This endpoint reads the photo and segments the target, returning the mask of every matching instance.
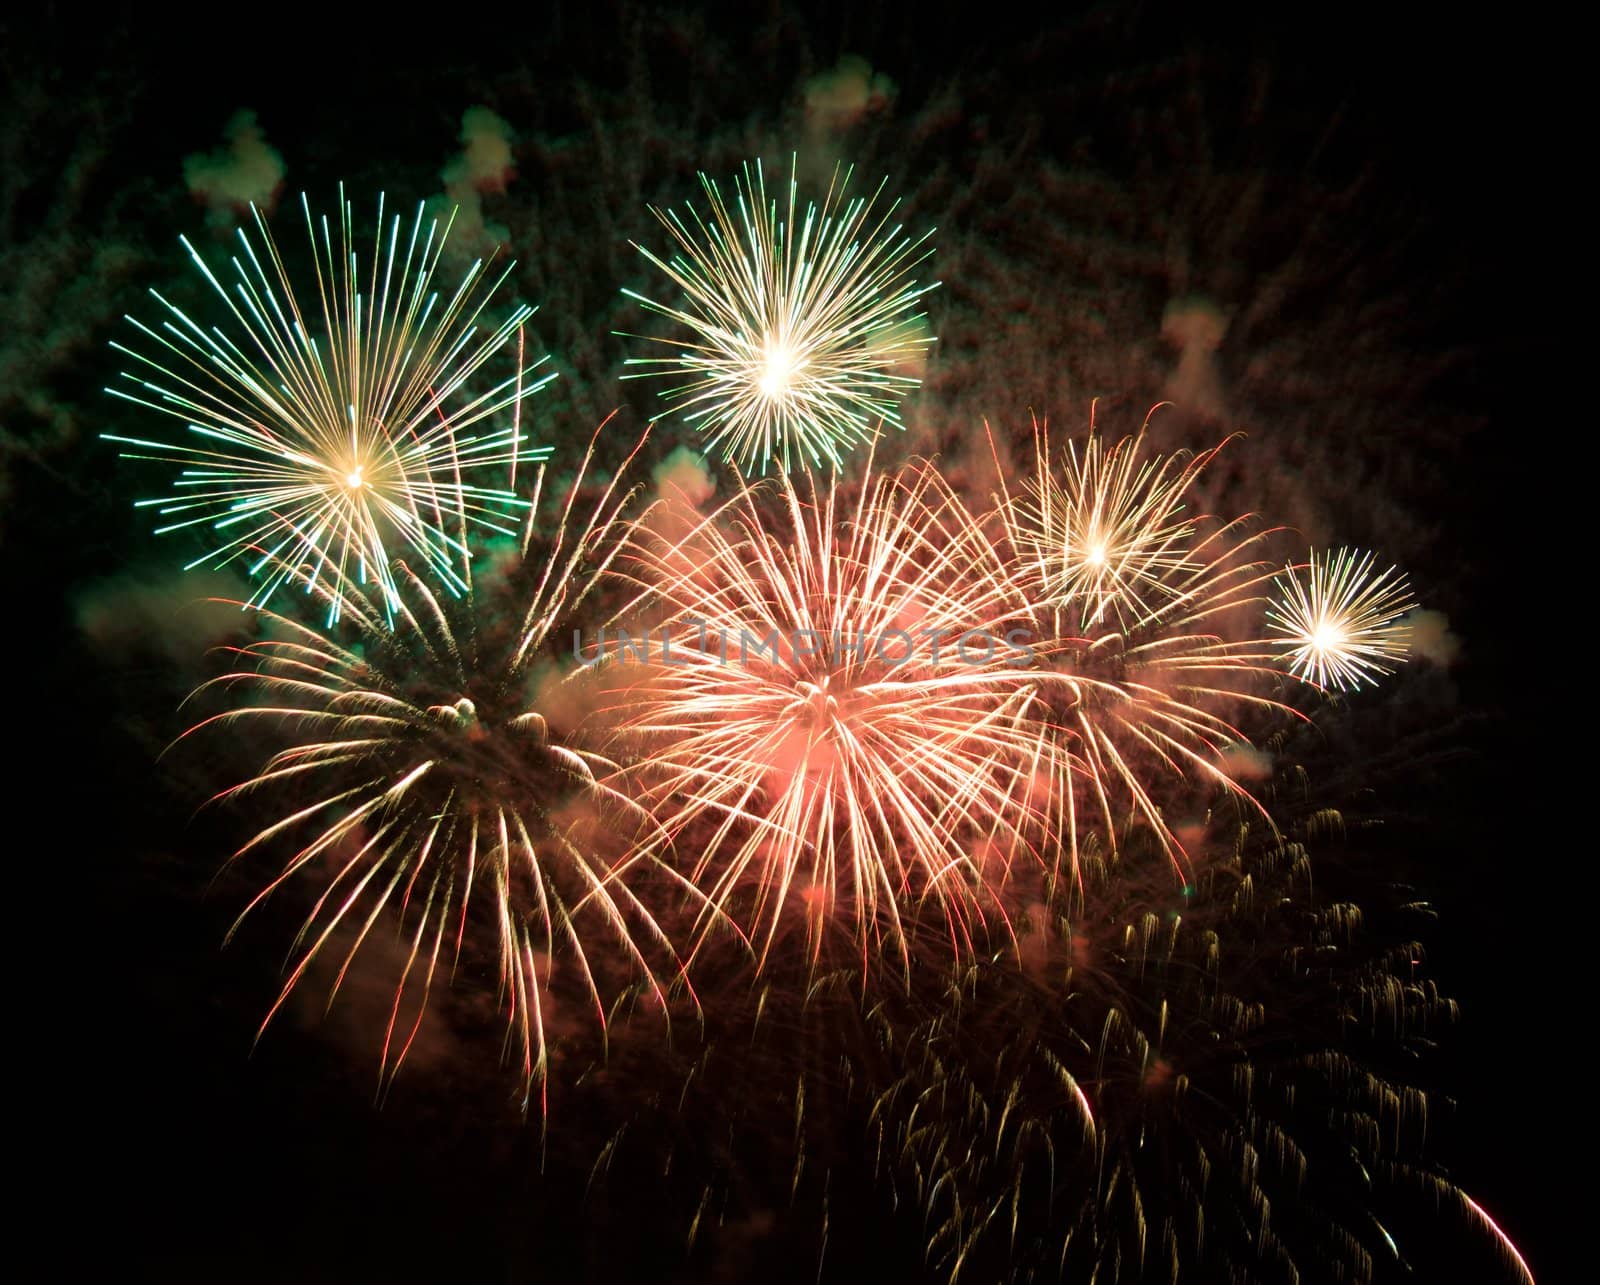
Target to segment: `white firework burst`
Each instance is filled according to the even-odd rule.
[[[1342,548],[1334,552],[1311,553],[1304,568],[1287,567],[1277,578],[1278,599],[1267,611],[1268,622],[1291,673],[1305,681],[1336,690],[1355,689],[1392,672],[1409,654],[1412,627],[1406,617],[1417,605],[1404,575],[1395,566],[1376,572],[1374,553]]]
[[[874,441],[883,424],[902,427],[897,404],[920,383],[914,372],[933,340],[915,307],[938,283],[916,284],[909,273],[932,254],[931,230],[913,239],[891,222],[899,202],[874,216],[882,185],[869,197],[844,198],[851,171],[837,170],[821,205],[800,205],[793,167],[784,204],[769,198],[758,161],[735,179],[732,208],[712,179],[701,174],[710,214],[652,210],[676,243],[678,253],[668,260],[635,245],[683,291],[683,302],[674,308],[627,289],[626,295],[686,328],[690,337],[654,340],[675,349],[671,356],[630,358],[631,377],[666,376],[677,381],[662,394],[719,450],[749,474],[803,465],[837,467],[850,449]]]

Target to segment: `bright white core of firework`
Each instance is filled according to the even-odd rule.
[[[775,400],[784,396],[788,391],[799,364],[790,348],[781,342],[769,346],[766,355],[766,364],[757,385],[764,397]]]

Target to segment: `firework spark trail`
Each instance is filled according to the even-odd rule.
[[[1267,618],[1282,658],[1294,675],[1311,684],[1340,691],[1358,688],[1389,674],[1410,654],[1411,625],[1404,617],[1418,606],[1405,577],[1396,567],[1375,571],[1375,554],[1341,549],[1323,554],[1312,552],[1303,567],[1287,567],[1275,582],[1279,598],[1268,608]]]
[[[913,240],[890,223],[899,202],[873,218],[882,184],[870,198],[843,199],[851,171],[836,172],[821,206],[799,207],[793,166],[784,208],[768,197],[760,161],[734,181],[734,211],[710,177],[700,175],[710,209],[709,220],[691,208],[687,221],[676,212],[652,209],[681,252],[666,261],[640,245],[635,247],[685,293],[682,307],[670,307],[627,289],[627,296],[688,330],[691,338],[655,340],[676,349],[671,357],[630,358],[628,364],[645,368],[629,377],[664,376],[680,380],[662,395],[706,436],[708,449],[719,449],[747,473],[765,473],[775,460],[783,472],[798,464],[838,466],[853,447],[874,442],[883,423],[900,427],[896,404],[920,382],[904,369],[919,362],[932,342],[914,308],[938,283],[917,285],[908,274],[931,254],[930,231]]]
[[[1039,731],[1031,793],[1076,862],[1082,832],[1095,826],[1113,840],[1126,814],[1139,817],[1157,834],[1180,871],[1187,860],[1183,842],[1166,815],[1164,783],[1218,789],[1249,799],[1231,756],[1254,761],[1242,715],[1294,714],[1262,689],[1279,680],[1272,652],[1255,634],[1264,585],[1271,574],[1255,552],[1273,532],[1252,528],[1250,516],[1214,524],[1186,510],[1196,482],[1221,446],[1195,457],[1143,458],[1143,433],[1107,448],[1093,430],[1082,450],[1053,451],[1046,429],[1036,424],[1033,469],[1015,492],[1004,481],[993,514],[966,524],[969,558],[992,569],[979,580],[1001,590],[994,612],[1033,636]]]
[[[388,613],[399,604],[390,543],[409,551],[454,594],[467,589],[460,571],[469,526],[514,537],[525,505],[512,491],[463,481],[463,475],[549,456],[548,449],[522,446],[520,404],[555,376],[529,377],[521,358],[521,333],[533,309],[516,306],[503,323],[479,337],[479,317],[514,265],[489,282],[477,261],[448,298],[431,288],[450,230],[418,212],[405,236],[398,215],[387,223],[380,196],[371,271],[364,284],[353,243],[353,212],[341,185],[337,232],[301,198],[316,276],[316,299],[304,309],[263,215],[252,207],[261,248],[240,229],[231,292],[185,237],[180,240],[242,331],[242,339],[200,323],[153,290],[168,316],[156,327],[126,318],[153,345],[152,356],[115,343],[116,350],[139,364],[110,394],[181,419],[195,439],[165,442],[107,434],[106,438],[133,448],[123,454],[181,468],[169,497],[138,502],[168,519],[157,533],[208,527],[215,545],[189,565],[224,565],[243,559],[263,580],[249,605],[264,605],[284,582],[298,582],[328,602],[330,624],[365,583],[378,584]],[[517,337],[517,371],[490,387],[475,392],[471,380]],[[510,429],[489,426],[508,406],[516,410]]]
[[[752,981],[732,940],[707,949],[703,1023],[675,1047],[663,1085],[663,1059],[632,1045],[625,1100],[594,1106],[627,1119],[597,1167],[645,1166],[611,1178],[619,1195],[671,1167],[691,1242],[722,1214],[786,1206],[794,1217],[839,1216],[841,1236],[883,1245],[920,1234],[919,1277],[946,1281],[1369,1280],[1410,1273],[1426,1279],[1465,1279],[1434,1268],[1459,1253],[1457,1230],[1482,1231],[1502,1263],[1471,1278],[1527,1280],[1515,1248],[1469,1198],[1426,1160],[1432,1104],[1407,1075],[1456,1012],[1427,977],[1419,944],[1374,939],[1357,904],[1321,899],[1305,839],[1341,822],[1324,808],[1285,823],[1290,839],[1251,823],[1217,826],[1191,888],[1175,888],[1150,833],[1129,831],[1113,849],[1086,855],[1077,880],[1055,880],[1015,927],[1034,944],[1020,962],[1008,949],[957,951],[938,934],[913,939],[908,968],[881,955],[811,962],[783,953]],[[639,1093],[660,1104],[666,1132],[634,1131]],[[858,1190],[854,1207],[830,1203],[864,1168],[876,1175],[877,1191]],[[683,1155],[684,1132],[718,1135],[714,1157]],[[1427,907],[1384,902],[1383,918],[1427,919]],[[1298,774],[1284,773],[1274,784],[1299,797]]]
[[[1448,1003],[1395,983],[1411,953],[1367,959],[1356,946],[1352,907],[1311,908],[1306,855],[1293,845],[1220,863],[1187,895],[1130,896],[1115,859],[1088,863],[1067,902],[1037,909],[1052,955],[1040,971],[1065,983],[1042,984],[1000,964],[974,961],[945,990],[894,1018],[882,1008],[880,1038],[904,1050],[900,1073],[873,1101],[889,1171],[901,1174],[922,1207],[930,1257],[950,1279],[1025,1279],[1048,1263],[1070,1276],[1114,1281],[1180,1278],[1185,1268],[1225,1279],[1276,1280],[1334,1262],[1352,1279],[1370,1279],[1375,1255],[1394,1245],[1390,1232],[1347,1199],[1361,1172],[1401,1172],[1402,1141],[1425,1126],[1425,1102],[1415,1090],[1373,1075],[1336,1029],[1305,1028],[1305,1006],[1288,998],[1311,981],[1303,966],[1278,969],[1309,941],[1319,970],[1339,964],[1335,989],[1344,1002],[1312,1010],[1335,1015],[1349,1008],[1417,1043]],[[1279,976],[1296,981],[1292,990],[1275,990]]]
[[[254,776],[217,797],[271,794],[285,811],[239,849],[236,860],[302,832],[310,835],[244,912],[243,917],[295,876],[328,878],[296,941],[297,958],[263,1030],[340,928],[353,935],[332,987],[334,994],[380,918],[391,919],[410,944],[389,1017],[380,1064],[380,1090],[411,1049],[441,959],[460,960],[466,935],[486,928],[498,945],[500,979],[527,1080],[545,1098],[550,1051],[546,1033],[554,969],[566,962],[605,1029],[604,972],[581,917],[595,914],[616,956],[665,1008],[660,969],[646,954],[658,952],[676,977],[675,956],[665,934],[629,881],[659,878],[682,894],[682,882],[642,855],[647,843],[625,844],[615,859],[600,843],[606,835],[650,835],[643,810],[608,782],[614,765],[550,723],[529,691],[554,677],[560,628],[588,601],[621,548],[622,511],[631,497],[613,476],[585,517],[576,506],[594,443],[575,480],[550,513],[539,509],[546,466],[539,466],[518,568],[510,574],[521,619],[499,622],[461,565],[462,599],[442,596],[402,564],[393,622],[374,596],[349,595],[342,631],[319,630],[264,610],[260,616],[275,635],[236,649],[236,667],[199,690],[244,688],[251,702],[207,718],[184,735],[219,726],[287,738]],[[409,1000],[416,1009],[408,1030],[400,1017]]]
[[[1025,714],[1032,695],[999,637],[981,649],[968,635],[988,623],[978,612],[996,591],[975,581],[965,563],[948,492],[929,465],[913,465],[894,475],[870,472],[853,501],[837,481],[780,479],[746,487],[679,541],[636,540],[636,573],[645,599],[660,605],[673,658],[620,692],[620,729],[642,747],[637,776],[664,829],[692,844],[690,875],[708,899],[745,928],[763,963],[792,900],[805,902],[810,955],[818,957],[825,923],[848,906],[863,953],[874,942],[904,943],[922,906],[933,906],[954,940],[964,940],[984,914],[983,864],[997,852],[1014,856],[1016,776],[1034,735]]]
[[[1057,881],[1020,927],[1040,943],[1031,963],[980,950],[958,960],[921,938],[908,977],[824,978],[787,1004],[806,1020],[809,1042],[768,1031],[765,1055],[794,1048],[803,1091],[792,1094],[800,1158],[871,1154],[896,1209],[909,1204],[924,1236],[926,1265],[942,1280],[1018,1280],[1369,1280],[1389,1269],[1427,1272],[1441,1253],[1440,1218],[1459,1207],[1494,1238],[1506,1279],[1529,1280],[1517,1249],[1468,1196],[1427,1164],[1420,1150],[1429,1128],[1427,1095],[1386,1068],[1409,1063],[1457,1013],[1419,971],[1420,946],[1373,942],[1358,906],[1316,898],[1310,856],[1301,844],[1247,825],[1212,849],[1193,886],[1180,891],[1156,875],[1163,854],[1131,833],[1115,851],[1086,859],[1078,880]],[[857,1104],[832,1120],[802,1110],[831,1091]],[[840,1143],[829,1132],[864,1114],[868,1145]],[[767,996],[737,1021],[769,1023]]]

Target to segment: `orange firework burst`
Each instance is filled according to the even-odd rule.
[[[334,993],[379,923],[406,943],[380,1061],[380,1083],[397,1071],[417,1033],[440,960],[452,967],[480,933],[496,943],[500,984],[529,1086],[544,1086],[550,1060],[546,1032],[551,1001],[570,994],[587,999],[604,1027],[608,986],[619,972],[662,998],[660,959],[675,967],[665,935],[629,882],[656,872],[636,836],[650,831],[645,813],[606,781],[614,765],[583,745],[564,712],[558,630],[587,601],[619,550],[625,496],[616,479],[604,487],[586,518],[574,513],[588,459],[553,513],[539,509],[545,466],[538,469],[529,525],[501,588],[516,605],[501,616],[462,562],[463,598],[445,598],[402,564],[395,597],[346,593],[346,626],[320,631],[273,613],[259,613],[269,635],[238,650],[233,670],[205,685],[247,691],[250,702],[201,722],[282,738],[256,775],[218,796],[265,795],[284,801],[284,813],[239,849],[240,858],[297,835],[294,853],[244,914],[295,878],[322,882],[297,942],[298,957],[263,1029],[324,950],[342,952]],[[613,951],[595,952],[595,926]]]
[[[1257,637],[1262,587],[1272,574],[1254,554],[1269,532],[1253,528],[1249,516],[1226,521],[1207,520],[1189,511],[1195,483],[1221,446],[1197,456],[1145,457],[1143,432],[1108,448],[1092,429],[1084,448],[1055,453],[1044,426],[1036,426],[1034,469],[1015,493],[1004,485],[991,520],[968,524],[972,560],[992,567],[980,580],[1001,588],[1000,617],[1032,634],[1039,734],[1029,801],[1046,812],[1075,864],[1081,827],[1097,825],[1111,842],[1129,817],[1150,825],[1176,863],[1185,861],[1184,845],[1161,800],[1158,783],[1177,779],[1250,797],[1243,783],[1262,762],[1237,720],[1241,711],[1285,709],[1261,689],[1277,678],[1271,653]]]
[[[853,500],[835,479],[748,486],[680,541],[640,538],[637,547],[640,585],[665,609],[646,676],[628,687],[620,725],[640,746],[639,780],[665,830],[692,842],[692,879],[746,933],[763,961],[791,903],[804,902],[812,958],[835,911],[853,915],[859,945],[888,939],[902,948],[918,909],[931,906],[954,939],[964,941],[983,911],[984,864],[1011,858],[1016,831],[1010,808],[1030,745],[1025,649],[992,632],[983,609],[996,595],[963,560],[963,516],[931,466],[914,465],[893,476],[871,471]]]

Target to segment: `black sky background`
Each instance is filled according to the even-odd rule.
[[[375,1109],[370,1062],[313,1027],[282,1026],[250,1052],[285,939],[266,930],[226,952],[218,947],[236,903],[204,887],[238,834],[226,817],[193,816],[181,775],[154,763],[149,728],[178,729],[181,683],[158,662],[111,665],[82,640],[73,607],[82,586],[160,557],[126,507],[132,491],[111,449],[85,433],[13,453],[0,542],[5,571],[13,760],[6,828],[16,935],[10,1028],[17,1171],[30,1196],[20,1238],[26,1278],[308,1281],[440,1280],[695,1279],[677,1263],[646,1267],[626,1244],[594,1245],[575,1197],[565,1207],[533,1178],[540,1142],[506,1101],[431,1086]],[[1365,160],[1380,191],[1423,213],[1432,235],[1415,271],[1420,294],[1434,271],[1452,277],[1451,310],[1427,321],[1439,349],[1466,350],[1431,394],[1484,426],[1432,462],[1446,483],[1430,517],[1449,535],[1435,562],[1455,564],[1451,619],[1467,648],[1454,676],[1469,721],[1454,739],[1398,859],[1443,915],[1431,948],[1434,973],[1465,1011],[1430,1075],[1460,1102],[1438,1136],[1451,1175],[1500,1217],[1544,1282],[1565,1279],[1557,1244],[1564,1182],[1549,1156],[1580,1167],[1569,1118],[1577,1018],[1564,1008],[1548,945],[1576,859],[1545,788],[1532,727],[1519,529],[1541,507],[1528,491],[1556,395],[1539,369],[1558,324],[1545,295],[1572,271],[1563,239],[1539,216],[1558,145],[1541,97],[1553,35],[1491,21],[1338,10],[1295,18],[1126,5],[1103,10],[1082,38],[1107,75],[1178,50],[1273,66],[1295,111],[1341,118],[1338,147]],[[182,192],[181,157],[211,148],[236,108],[254,108],[289,165],[290,192],[344,162],[353,179],[403,164],[425,189],[478,85],[522,79],[531,94],[559,68],[614,85],[629,77],[614,33],[633,12],[605,4],[498,13],[435,10],[424,21],[390,13],[204,13],[187,22],[54,6],[0,26],[7,80],[50,90],[58,115],[6,113],[13,243],[51,232],[53,169],[87,128],[115,140],[74,236],[114,231],[150,257],[115,283],[117,313],[177,267],[175,236],[203,223]],[[895,77],[903,105],[923,101],[943,80],[1011,74],[1019,101],[1070,44],[1037,19],[932,3],[903,11],[837,4],[798,15],[768,3],[714,21],[749,39],[751,68],[776,75],[772,96],[790,95],[803,68],[857,52]],[[49,377],[50,394],[95,406],[110,326]],[[738,76],[740,65],[698,66],[687,57],[682,87],[660,79],[652,88],[669,116],[695,75]]]

